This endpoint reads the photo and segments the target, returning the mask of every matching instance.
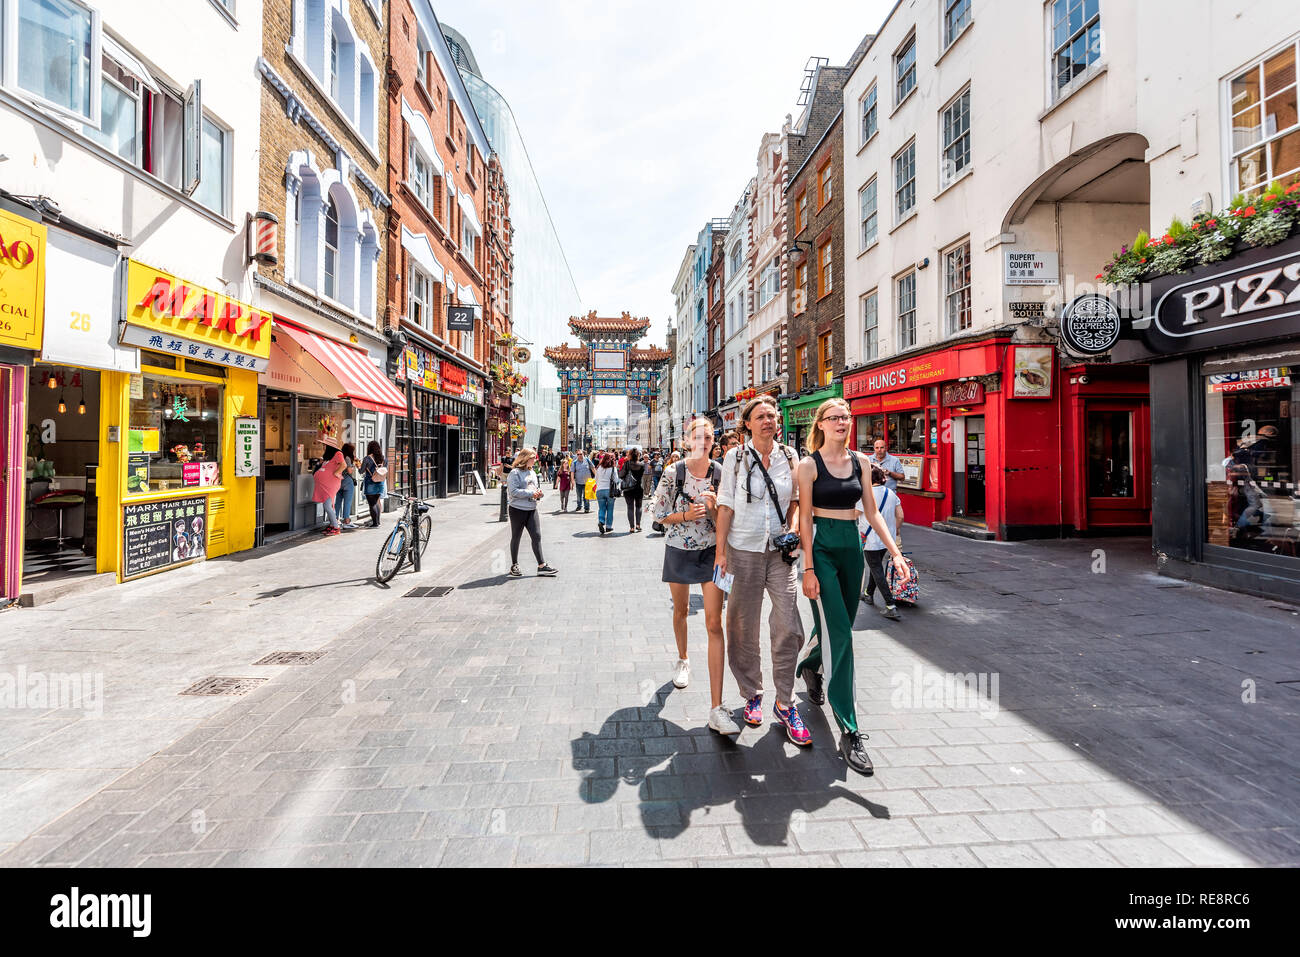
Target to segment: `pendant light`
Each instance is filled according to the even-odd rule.
[[[66,413],[67,409],[66,403],[64,398],[64,394],[61,390],[60,399],[58,405],[58,413]]]
[[[86,405],[84,401],[84,384],[81,390],[81,396],[78,408],[78,414],[83,416],[86,412]]]
[[[58,384],[56,378],[55,374],[51,369],[46,384],[48,389],[52,390],[56,388]]]

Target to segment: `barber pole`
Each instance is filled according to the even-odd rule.
[[[278,261],[278,218],[272,213],[265,211],[259,211],[249,217],[247,238],[250,261],[266,265],[276,265]]]

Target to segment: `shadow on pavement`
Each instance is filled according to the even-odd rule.
[[[649,836],[672,840],[689,830],[695,813],[733,804],[749,840],[760,846],[783,846],[803,828],[805,815],[844,799],[864,809],[875,818],[889,819],[889,809],[839,785],[849,773],[835,749],[837,738],[818,707],[802,708],[818,744],[789,757],[784,749],[785,734],[774,724],[749,748],[698,729],[686,729],[662,717],[662,709],[675,688],[670,682],[658,688],[648,706],[623,708],[608,715],[597,733],[586,732],[571,742],[573,768],[586,773],[580,785],[581,799],[591,804],[612,800],[622,783],[637,787],[642,824]],[[708,744],[708,750],[681,751],[685,739]]]

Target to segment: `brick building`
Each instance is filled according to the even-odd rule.
[[[709,416],[714,419],[716,428],[721,428],[721,420],[717,413],[718,406],[728,398],[725,391],[724,360],[725,297],[724,290],[727,230],[715,230],[706,279],[707,288],[706,329],[707,397]]]
[[[788,241],[784,192],[788,169],[787,141],[791,122],[788,116],[781,132],[763,135],[757,157],[753,199],[748,216],[749,250],[747,265],[747,310],[749,314],[749,374],[746,379],[760,392],[779,396],[786,391],[787,303],[784,295],[786,252]]]
[[[493,152],[489,158],[486,215],[486,294],[484,300],[484,325],[490,350],[487,357],[490,371],[495,367],[498,374],[489,376],[487,436],[488,466],[499,463],[503,454],[510,449],[512,440],[510,429],[514,421],[512,405],[513,386],[505,378],[506,366],[518,372],[512,339],[511,303],[513,261],[509,190],[499,156]]]
[[[783,419],[788,440],[802,445],[817,405],[841,392],[834,378],[845,366],[843,273],[844,265],[843,134],[843,86],[870,44],[870,35],[863,40],[846,67],[832,67],[814,59],[804,110],[788,135],[789,166],[793,172],[785,188],[786,217],[790,227],[791,258],[786,292],[790,365],[787,386],[789,394],[783,404]]]
[[[409,491],[409,454],[415,453],[415,495],[438,498],[463,491],[475,471],[482,477],[486,470],[487,390],[495,339],[491,326],[501,321],[489,299],[500,292],[503,315],[508,303],[509,221],[502,180],[490,171],[490,146],[428,0],[396,0],[389,4],[388,59],[386,111],[389,133],[385,176],[393,201],[386,237],[390,266],[386,288],[385,325],[401,350],[393,372],[403,387],[409,378],[419,419],[411,436],[404,420],[398,420],[395,441],[398,490]],[[491,211],[499,233],[488,234],[490,190],[503,207]],[[487,280],[494,267],[508,280],[504,291]]]
[[[386,5],[360,0],[265,0],[262,21],[262,54],[256,63],[262,80],[259,164],[259,208],[279,220],[273,256],[260,263],[253,278],[257,306],[274,314],[275,338],[267,371],[261,374],[265,470],[259,527],[269,531],[309,526],[318,520],[318,508],[309,495],[311,467],[325,452],[320,432],[335,430],[342,441],[364,445],[374,438],[386,445],[393,415],[402,412],[399,395],[381,374],[388,350],[382,322],[386,263],[384,239],[391,205],[387,192],[388,123],[383,110],[384,68],[387,58]]]

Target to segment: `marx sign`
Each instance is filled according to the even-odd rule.
[[[1152,320],[1142,335],[1148,348],[1155,353],[1175,353],[1227,346],[1251,341],[1300,334],[1300,235],[1273,246],[1251,249],[1222,262],[1196,268],[1190,274],[1162,277],[1151,283]]]
[[[156,349],[148,340],[160,338],[197,345],[216,351],[260,358],[264,365],[269,361],[272,315],[246,304],[130,259],[127,274],[127,313],[121,341]],[[189,352],[190,355],[206,357],[206,353]]]

